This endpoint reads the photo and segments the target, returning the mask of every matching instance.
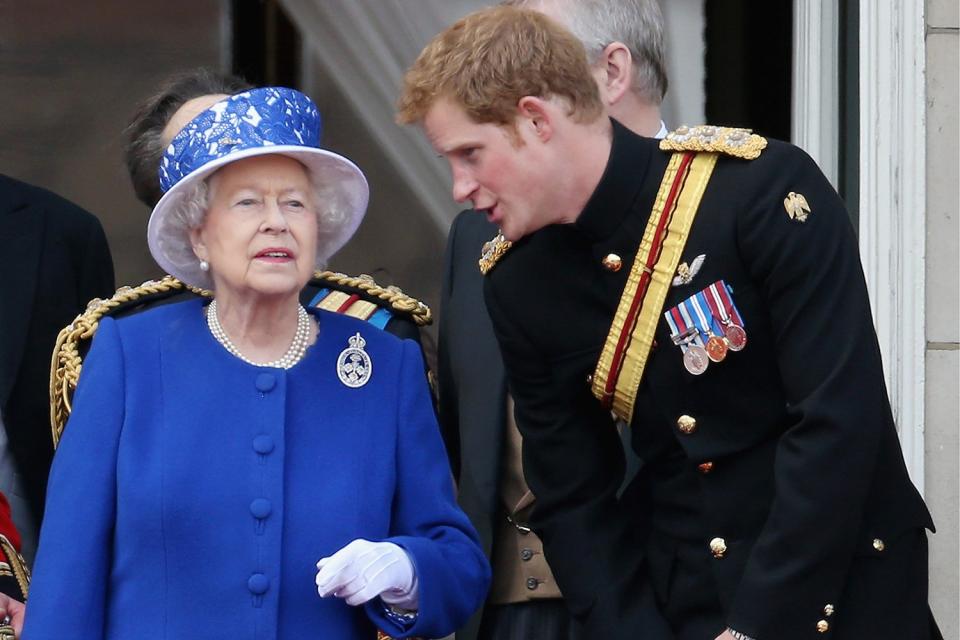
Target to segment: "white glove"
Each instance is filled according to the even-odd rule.
[[[319,595],[324,598],[332,595],[344,599],[349,604],[355,606],[365,603],[379,595],[384,602],[408,610],[416,610],[418,606],[418,585],[413,565],[407,553],[398,545],[388,542],[372,542],[362,539],[356,539],[331,556],[321,559],[317,564],[316,584]]]

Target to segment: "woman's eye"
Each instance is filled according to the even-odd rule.
[[[304,205],[301,201],[297,200],[290,200],[286,203],[288,207],[295,208],[302,208],[305,206]]]
[[[249,206],[254,206],[258,203],[255,199],[249,198],[238,200],[237,205],[246,207]]]

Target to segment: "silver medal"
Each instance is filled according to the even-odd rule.
[[[352,388],[358,388],[363,386],[369,381],[372,374],[372,360],[364,349],[366,342],[358,332],[348,340],[349,346],[340,353],[337,362],[337,374],[341,382],[346,386]]]

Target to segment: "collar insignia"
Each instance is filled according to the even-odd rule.
[[[505,239],[502,233],[498,233],[494,238],[483,245],[479,266],[480,271],[483,275],[487,274],[510,248],[512,246],[512,242]]]

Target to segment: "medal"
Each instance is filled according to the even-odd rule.
[[[693,375],[701,375],[706,371],[709,364],[709,356],[707,351],[703,348],[694,344],[690,344],[686,349],[683,355],[683,360],[685,368]]]
[[[729,288],[724,281],[720,280],[710,285],[705,291],[705,299],[714,317],[718,319],[722,326],[729,350],[734,351],[741,351],[747,344],[747,335],[743,325],[743,321],[730,295]]]
[[[689,319],[688,311],[683,303],[663,314],[671,330],[671,340],[680,347],[683,353],[683,364],[687,371],[693,375],[700,375],[704,373],[709,365],[710,359],[702,344],[699,330]]]
[[[724,328],[724,333],[730,350],[735,351],[740,351],[746,346],[747,338],[745,330],[740,326],[728,321]]]
[[[341,352],[337,360],[337,374],[341,382],[349,388],[358,388],[363,386],[369,381],[372,374],[372,360],[364,349],[366,342],[359,333],[357,333],[348,339],[348,347]]]
[[[720,362],[726,357],[729,348],[726,340],[715,335],[712,335],[707,341],[705,348],[706,353],[712,362]]]
[[[702,335],[708,337],[704,346],[705,353],[712,362],[720,362],[727,356],[728,346],[724,338],[724,332],[710,311],[705,296],[700,292],[689,298],[683,305],[689,305],[692,310],[692,317],[696,326]]]

